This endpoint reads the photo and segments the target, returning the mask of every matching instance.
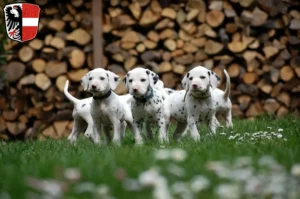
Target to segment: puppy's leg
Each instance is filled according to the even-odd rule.
[[[72,143],[77,141],[78,136],[80,132],[83,132],[86,126],[86,122],[80,118],[74,118],[74,122],[72,131],[70,135],[68,136],[68,140]]]
[[[102,125],[102,131],[104,132],[104,136],[105,138],[106,144],[109,144],[111,141],[112,140],[110,132],[111,130],[111,126],[107,125],[103,126],[105,125]]]
[[[148,139],[153,140],[154,137],[150,122],[148,120],[146,123],[146,127],[147,137]]]
[[[143,138],[142,140],[141,134],[143,126],[143,120],[141,119],[139,120],[134,120],[132,124],[133,131],[135,139],[135,144],[137,144],[138,145],[143,144]]]
[[[187,123],[179,122],[177,122],[177,126],[174,132],[173,137],[175,141],[179,141],[179,140],[182,136],[187,126]]]
[[[165,119],[162,115],[163,114],[157,114],[156,117],[156,121],[158,125],[159,131],[159,140],[161,143],[166,142],[170,141],[168,139],[167,129],[168,125]]]
[[[231,107],[229,110],[225,112],[226,127],[228,128],[232,128],[233,127],[232,118]]]
[[[217,128],[215,120],[216,120],[215,113],[211,113],[208,118],[208,121],[205,121],[208,125],[210,131],[214,136],[216,133],[216,128]]]
[[[127,125],[126,121],[123,121],[121,124],[121,131],[120,129],[121,135],[121,140],[124,140],[126,131],[126,127]]]
[[[120,144],[121,138],[121,134],[124,132],[121,132],[121,124],[120,120],[116,119],[114,119],[113,124],[113,137],[112,141],[117,144]]]

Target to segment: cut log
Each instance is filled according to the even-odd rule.
[[[201,37],[199,38],[195,38],[191,40],[191,43],[197,47],[200,48],[204,47],[206,42],[207,41],[205,37]]]
[[[55,78],[62,74],[65,74],[67,71],[67,64],[66,62],[50,61],[46,64],[45,69],[45,73],[49,76],[47,77],[54,78]]]
[[[168,50],[173,51],[176,49],[176,42],[175,41],[171,39],[167,39],[166,41],[165,39],[164,45]]]
[[[61,75],[57,77],[56,80],[56,86],[60,92],[63,92],[66,80],[67,80],[67,76],[65,75]]]
[[[47,75],[44,74],[44,73],[40,73],[36,75],[35,78],[35,83],[37,87],[45,91],[46,90],[51,86],[51,82]]]
[[[10,82],[14,82],[18,80],[22,75],[23,77],[23,75],[25,71],[25,65],[23,63],[14,61],[12,62],[10,62],[7,66],[5,71],[6,73],[6,77],[9,83]]]
[[[278,109],[280,106],[280,105],[276,100],[272,99],[267,99],[264,104],[263,109],[269,114],[275,114],[275,113]]]
[[[271,97],[273,97],[273,98],[278,96],[280,93],[282,88],[282,84],[280,83],[276,84],[272,89],[271,93]]]
[[[281,68],[280,72],[280,76],[283,81],[287,82],[291,80],[295,75],[293,69],[289,66],[285,66]]]
[[[59,137],[57,135],[53,126],[50,126],[46,128],[42,131],[42,135],[44,135],[44,136],[49,138],[58,139]]]
[[[290,107],[291,103],[290,105],[291,101],[291,97],[289,93],[285,92],[281,92],[276,98],[279,102],[283,103],[286,107]]]
[[[86,59],[85,54],[81,49],[77,48],[73,50],[72,50],[68,57],[69,57],[69,62],[73,69],[74,68],[76,69],[82,67],[84,64]]]
[[[170,52],[166,51],[164,53],[163,51],[162,57],[163,61],[169,62],[172,58],[172,56]]]
[[[234,41],[228,44],[228,48],[231,52],[235,53],[239,53],[243,51],[247,48],[247,44],[245,42],[239,41]]]
[[[220,11],[216,10],[212,10],[208,12],[206,16],[206,22],[212,27],[216,27],[220,26],[223,22],[225,17],[223,13]]]
[[[254,102],[256,103],[251,104],[247,110],[246,112],[246,116],[249,117],[253,117],[257,116],[261,114],[263,114],[264,111],[263,108],[259,102]]]
[[[289,114],[289,110],[285,107],[284,106],[280,106],[280,107],[277,112],[277,117],[283,117]]]
[[[244,74],[243,78],[243,82],[245,82],[247,84],[253,84],[257,79],[257,74],[253,72],[246,72],[248,73]]]
[[[186,70],[185,66],[180,64],[176,64],[175,66],[174,64],[173,71],[174,73],[182,75],[185,74],[185,70]]]
[[[33,39],[33,40],[29,42],[29,45],[32,49],[39,50],[43,47],[44,43],[42,40],[38,39]]]
[[[291,30],[300,30],[300,19],[292,19],[289,27]]]
[[[80,69],[78,70],[73,70],[67,73],[68,78],[72,81],[76,82],[80,82],[81,78],[87,73],[88,73],[88,69]]]
[[[226,23],[225,28],[226,32],[232,34],[236,32],[238,28],[236,24],[234,23]]]
[[[27,46],[24,46],[19,50],[18,55],[18,56],[22,62],[26,62],[25,63],[31,60],[34,56],[34,51],[31,47]]]
[[[145,39],[144,44],[147,49],[152,49],[156,48],[157,45],[158,44],[150,40],[146,40]]]
[[[247,8],[253,4],[254,0],[240,0],[239,3],[242,7]]]
[[[149,4],[150,0],[137,0],[138,3],[143,7]]]
[[[154,42],[158,42],[160,38],[159,39],[159,34],[156,32],[152,30],[148,32],[147,36],[150,40]]]
[[[34,59],[32,63],[32,67],[35,72],[38,73],[43,72],[46,65],[46,61],[45,63],[44,59],[40,58],[36,58],[38,59]]]
[[[54,37],[50,42],[49,45],[57,49],[63,49],[65,46],[65,41],[62,39],[58,37]]]
[[[126,50],[129,50],[135,47],[136,43],[132,42],[121,42],[120,46],[122,46],[120,47]]]
[[[151,0],[151,5],[150,6],[153,12],[154,11],[156,13],[161,13],[162,9],[160,4],[161,3],[156,0]]]
[[[175,24],[174,21],[170,20],[172,19],[166,18],[162,20],[157,23],[154,28],[156,30],[162,30],[168,28],[174,28]]]
[[[216,42],[212,40],[208,40],[205,44],[205,45],[204,49],[205,53],[214,55],[215,54],[219,53],[223,48],[223,45],[220,43]]]
[[[228,74],[229,74],[231,78],[235,78],[239,76],[240,72],[240,68],[241,66],[235,63],[233,64],[231,64],[228,68]]]
[[[176,34],[174,30],[172,29],[166,29],[159,34],[159,38],[162,40],[169,39],[167,38],[172,39],[174,38]]]
[[[182,48],[184,45],[184,41],[180,39],[176,40],[176,47],[178,48]]]
[[[16,136],[24,132],[26,128],[26,124],[25,124],[21,122],[6,122],[6,125],[8,130],[12,135]]]
[[[141,14],[141,8],[139,3],[138,2],[134,2],[130,4],[129,7],[130,10],[135,19],[138,20],[140,18]]]
[[[35,79],[35,75],[34,74],[30,74],[30,75],[25,76],[21,78],[18,84],[18,86],[22,87],[23,85],[27,85],[34,84]]]
[[[196,18],[199,14],[200,10],[198,9],[191,9],[186,16],[186,20],[189,21],[191,21]]]
[[[159,16],[155,15],[150,9],[146,9],[143,13],[139,21],[139,25],[143,26],[147,26],[152,24],[156,22],[157,22],[157,21],[159,18]]]
[[[184,55],[185,53],[183,50],[179,49],[176,50],[171,52],[171,56],[174,57],[172,58]]]
[[[132,57],[129,58],[125,61],[124,66],[126,70],[127,71],[128,71],[132,69],[136,66],[137,62],[137,58],[132,56]]]
[[[136,48],[137,52],[141,53],[145,51],[146,49],[145,45],[142,43],[141,43],[137,45]]]
[[[178,24],[182,24],[186,19],[186,14],[181,8],[177,13],[176,20]]]
[[[162,80],[164,83],[164,87],[169,88],[174,88],[176,85],[178,81],[179,83],[179,79],[177,75],[171,72],[167,72],[169,73],[164,73],[162,76]]]
[[[1,135],[4,131],[5,133],[6,127],[6,123],[3,118],[4,117],[0,116],[0,133]]]
[[[155,72],[160,74],[161,73],[169,72],[172,71],[172,64],[171,66],[170,62],[162,62],[162,64],[161,62]]]
[[[77,44],[82,45],[82,46],[87,44],[91,41],[91,37],[89,33],[88,33],[84,30],[80,28],[75,30],[66,37],[67,40],[75,41]]]
[[[254,16],[256,16],[252,18],[251,25],[255,27],[258,26],[260,26],[266,23],[268,16],[268,14],[261,10],[257,7],[253,10],[252,15]]]
[[[202,50],[199,50],[195,55],[195,61],[203,61],[208,59],[208,57],[206,53]]]
[[[47,4],[48,2],[48,0],[35,0],[35,3],[41,6],[43,6]]]
[[[175,19],[176,17],[176,11],[173,9],[169,7],[165,8],[162,10],[162,16],[165,17],[172,19]]]
[[[62,20],[58,19],[54,19],[52,20],[48,23],[48,27],[51,29],[52,29],[58,32],[63,30],[65,27],[65,22]]]
[[[64,136],[65,132],[66,130],[67,132],[67,127],[69,123],[69,121],[55,121],[53,124],[55,130],[57,135],[58,135],[59,138],[62,138]]]
[[[18,116],[16,112],[11,110],[4,110],[2,113],[3,118],[7,121],[12,121],[16,120],[17,116]]]
[[[267,59],[277,54],[279,51],[276,47],[272,46],[265,46],[263,49],[263,51]]]
[[[123,42],[130,42],[137,43],[141,41],[140,36],[137,32],[133,31],[127,31],[124,35],[121,40]]]
[[[198,51],[199,49],[191,43],[187,42],[186,42],[183,47],[183,50],[188,53],[194,53]]]
[[[251,99],[251,97],[247,95],[240,95],[238,98],[239,106],[240,104],[240,109],[243,111],[247,109],[250,103]]]
[[[188,64],[192,64],[194,60],[194,56],[191,54],[189,53],[181,56],[175,57],[174,56],[174,60],[179,64],[185,65]]]
[[[197,30],[197,28],[194,22],[188,22],[190,23],[185,23],[181,24],[181,28],[186,32],[191,35],[195,33]]]

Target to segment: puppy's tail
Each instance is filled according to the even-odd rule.
[[[229,99],[230,91],[231,93],[231,88],[230,77],[226,70],[227,69],[224,69],[224,73],[226,78],[226,88],[224,94],[224,100],[225,100]]]
[[[71,95],[68,91],[69,81],[67,80],[65,84],[64,91],[65,96],[73,103],[75,104],[79,102],[81,100],[79,100]]]

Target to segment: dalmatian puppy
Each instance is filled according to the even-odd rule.
[[[225,91],[223,91],[217,88],[212,90],[212,95],[211,95],[214,102],[215,103],[216,113],[224,118],[226,122],[226,127],[229,128],[233,127],[232,120],[232,105],[231,101],[229,97],[231,88],[230,77],[226,70],[224,68],[224,72],[226,79],[226,86]]]
[[[182,80],[182,85],[186,92],[184,98],[187,115],[187,127],[193,139],[197,141],[201,139],[197,128],[199,120],[205,122],[208,126],[211,133],[215,134],[216,128],[219,125],[214,121],[216,121],[215,116],[217,110],[215,106],[216,104],[212,96],[212,91],[218,87],[221,80],[216,74],[202,66],[197,66],[187,73]]]
[[[159,142],[168,142],[168,136],[167,131],[168,127],[168,123],[166,120],[167,116],[165,114],[166,107],[165,106],[163,93],[161,91],[162,89],[160,85],[155,86],[158,80],[158,75],[148,69],[140,68],[135,68],[127,73],[123,80],[126,88],[128,88],[129,92],[133,97],[131,104],[131,108],[133,116],[133,129],[135,137],[139,144],[143,143],[142,139],[141,134],[143,127],[143,123],[146,122],[147,136],[152,139],[153,135],[151,129],[151,123],[155,122],[158,126],[159,134]]]
[[[74,125],[71,133],[68,138],[68,140],[72,143],[76,141],[80,132],[83,132],[85,129],[85,134],[84,132],[85,137],[90,138],[92,139],[94,143],[99,143],[100,139],[99,134],[94,131],[93,128],[94,125],[93,120],[90,114],[90,110],[92,99],[92,97],[87,98],[83,99],[80,100],[72,96],[68,91],[69,81],[67,80],[65,84],[64,91],[65,96],[74,104],[74,107],[72,115],[74,120]]]
[[[120,77],[113,73],[109,71],[105,70],[101,68],[97,68],[89,72],[82,78],[82,82],[84,90],[88,91],[93,94],[90,113],[93,120],[94,124],[95,131],[99,133],[103,130],[107,143],[111,141],[110,130],[112,127],[113,131],[113,136],[112,141],[118,144],[121,140],[125,134],[126,124],[127,121],[130,125],[132,122],[132,115],[127,101],[130,101],[130,96],[119,96],[112,91],[116,88],[120,81]]]

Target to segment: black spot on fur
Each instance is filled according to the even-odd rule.
[[[114,80],[116,83],[119,79],[119,77],[115,77]]]
[[[187,74],[187,78],[188,78],[190,74],[188,72]]]
[[[123,81],[124,83],[125,84],[126,84],[127,78],[128,77],[124,77]]]
[[[82,107],[83,107],[87,104],[83,104]]]
[[[209,70],[208,73],[209,77],[211,75]]]
[[[147,75],[151,74],[150,73],[150,71],[148,70],[146,70]]]

